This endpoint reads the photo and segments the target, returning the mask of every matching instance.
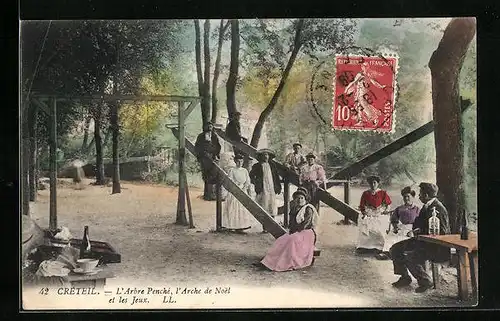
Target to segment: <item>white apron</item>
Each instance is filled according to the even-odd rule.
[[[384,248],[386,233],[390,221],[388,215],[381,215],[382,209],[378,210],[374,210],[367,208],[365,218],[360,218],[358,222],[358,237],[357,244],[356,248],[370,249],[374,249],[383,250]]]
[[[390,231],[387,235],[386,234],[384,247],[383,250],[384,252],[388,252],[391,247],[395,244],[399,242],[410,238],[407,236],[408,232],[412,231],[413,224],[402,224],[400,221],[397,226],[398,226],[398,232],[399,233],[395,234],[392,227],[392,225]]]

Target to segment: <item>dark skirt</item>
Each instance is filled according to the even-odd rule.
[[[317,210],[319,210],[319,200],[317,196],[317,193],[318,187],[315,182],[310,181],[307,181],[303,182],[302,186],[307,189],[309,196],[309,203],[313,205],[316,209]]]
[[[213,164],[213,160],[207,157],[203,157],[199,160],[202,172],[202,177],[204,181],[208,184],[215,184],[217,181],[217,172]]]

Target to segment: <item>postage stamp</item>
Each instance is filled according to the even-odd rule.
[[[333,88],[334,97],[333,101],[332,122],[333,130],[353,130],[387,132],[392,132],[394,128],[394,111],[397,65],[398,61],[397,57],[364,56],[337,55],[335,63],[336,67]]]

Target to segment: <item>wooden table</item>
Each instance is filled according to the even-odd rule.
[[[66,276],[64,277],[66,281],[70,282],[72,286],[79,287],[87,287],[102,288],[105,286],[107,278],[112,278],[116,275],[106,266],[104,265],[97,268],[102,269],[97,274],[91,275],[79,274],[71,272]]]
[[[455,248],[457,252],[459,260],[457,268],[457,275],[459,299],[463,300],[467,298],[469,294],[468,287],[469,273],[472,286],[472,294],[475,299],[477,299],[478,291],[478,249],[477,234],[474,232],[470,232],[468,240],[461,240],[459,234],[439,235],[434,236],[426,235],[421,235],[417,236],[417,240],[440,245],[450,248]]]

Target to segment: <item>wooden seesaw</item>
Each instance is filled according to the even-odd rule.
[[[276,221],[275,221],[269,213],[268,213],[248,195],[242,190],[229,178],[227,174],[217,163],[213,162],[214,167],[216,170],[219,177],[219,183],[217,187],[217,193],[220,194],[220,187],[222,186],[229,192],[234,195],[237,200],[253,215],[274,238],[278,238],[288,232]],[[185,147],[195,156],[195,146],[189,139],[185,138]],[[222,212],[222,208],[221,204],[217,204],[217,218],[221,217]],[[175,128],[170,128],[176,138],[179,138],[179,131]],[[315,248],[314,256],[320,256],[320,250]],[[221,203],[221,197],[217,198],[218,203]],[[220,222],[220,219],[216,220]]]

